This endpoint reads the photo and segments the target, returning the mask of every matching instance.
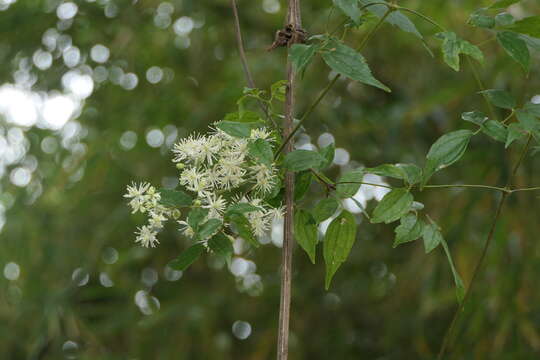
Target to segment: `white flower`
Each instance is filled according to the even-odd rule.
[[[181,175],[179,179],[180,184],[184,186],[191,191],[196,192],[201,196],[205,191],[208,188],[213,184],[207,173],[197,169],[196,167],[192,167],[184,170]]]
[[[263,128],[258,128],[260,129],[252,129],[251,131],[250,138],[253,139],[268,139],[270,136],[271,134],[272,133]],[[270,138],[269,141],[273,141],[274,140]]]
[[[256,182],[254,186],[254,189],[263,193],[267,193],[271,191],[275,185],[275,181],[274,177],[275,169],[274,167],[269,167],[264,164],[257,164],[250,167],[251,172],[254,177]]]
[[[281,207],[276,208],[272,208],[267,211],[266,216],[272,220],[273,221],[281,219],[284,217],[285,209],[282,205]]]
[[[153,186],[150,186],[147,191],[147,195],[145,207],[149,209],[156,207],[161,199],[161,195],[156,190]]]
[[[247,214],[248,219],[255,235],[259,237],[263,236],[269,229],[270,225],[269,219],[266,217],[264,212],[260,211],[254,211],[256,212],[251,212]]]
[[[179,162],[188,161],[195,162],[201,159],[202,155],[202,144],[207,140],[199,135],[196,135],[182,140],[174,145],[173,150],[175,156],[173,160],[175,162]]]
[[[155,247],[159,242],[156,236],[157,233],[149,226],[143,226],[139,228],[138,227],[137,237],[135,241],[136,243],[140,243],[142,247]]]
[[[127,188],[127,194],[124,195],[124,197],[129,198],[134,198],[144,196],[145,193],[151,185],[148,183],[140,183],[138,186],[137,184],[133,182],[132,185],[128,185]]]
[[[183,227],[179,229],[184,235],[191,238],[192,237],[196,234],[195,233],[193,229],[186,221],[181,220],[177,222]]]
[[[219,162],[214,169],[214,175],[217,183],[221,189],[229,190],[237,187],[241,185],[244,181],[244,177],[246,172],[241,166],[243,161],[238,158],[230,157],[224,157],[219,160]]]
[[[208,218],[215,218],[220,219],[227,206],[227,202],[222,196],[214,194],[207,194],[203,202],[202,208],[209,209]]]
[[[156,211],[150,211],[149,216],[150,214],[149,225],[155,228],[162,228],[163,226],[163,222],[167,220],[167,219],[162,212]]]
[[[130,198],[129,206],[132,208],[132,213],[135,213],[139,211],[143,213],[146,211],[145,205],[148,199],[148,195],[146,194],[147,190],[151,187],[149,183],[141,183],[138,185],[134,183],[127,186],[127,193],[123,196],[126,198]]]

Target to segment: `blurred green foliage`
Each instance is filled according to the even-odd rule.
[[[11,163],[2,179],[1,200],[6,212],[0,243],[0,359],[273,359],[279,299],[280,249],[270,244],[241,255],[255,263],[264,288],[248,292],[223,264],[211,256],[194,264],[178,281],[166,281],[165,264],[188,245],[170,223],[158,249],[143,249],[135,246],[133,232],[142,219],[131,216],[121,194],[131,180],[148,180],[156,184],[169,183],[176,174],[167,142],[157,148],[149,146],[145,137],[154,128],[180,137],[205,127],[233,110],[245,84],[235,42],[233,20],[228,1],[169,0],[173,10],[168,19],[157,19],[158,9],[166,14],[170,7],[157,0],[115,0],[77,1],[78,11],[73,20],[60,21],[56,13],[60,0],[19,0],[0,13],[0,83],[12,83],[22,61],[30,62],[28,72],[36,76],[32,91],[62,90],[62,75],[69,70],[56,49],[52,66],[43,71],[30,64],[34,52],[43,47],[42,36],[51,27],[69,36],[82,55],[80,67],[90,72],[99,65],[89,58],[91,47],[101,43],[110,49],[110,59],[104,64],[110,79],[97,83],[73,123],[81,126],[55,131],[32,127],[23,129],[28,142],[26,158],[38,160],[29,185],[21,187],[10,182]],[[297,251],[294,258],[291,359],[433,359],[456,306],[452,276],[441,248],[426,257],[419,242],[392,249],[393,227],[362,223],[349,261],[341,267],[329,292],[324,291],[324,266],[320,260],[314,266],[303,252]],[[382,163],[411,162],[422,164],[431,143],[445,132],[470,126],[459,119],[462,111],[487,111],[470,68],[464,61],[459,74],[443,64],[433,26],[415,17],[414,21],[437,56],[432,58],[417,38],[385,25],[363,52],[377,78],[394,90],[391,94],[341,79],[305,125],[314,142],[324,131],[334,134],[337,147],[347,149],[354,161],[371,167]],[[540,270],[539,199],[535,193],[518,193],[506,204],[486,265],[459,325],[451,359],[536,359],[540,354],[540,294],[536,287]],[[487,60],[479,73],[487,88],[507,88],[523,102],[540,93],[538,52],[533,53],[529,75],[504,52],[485,30],[466,25],[471,12],[490,1],[468,0],[408,0],[399,3],[425,13],[473,44],[481,44]],[[482,247],[498,195],[488,191],[425,190],[419,198],[442,227],[460,273],[467,285]],[[239,1],[241,22],[249,61],[258,86],[264,88],[284,77],[285,51],[265,52],[276,30],[284,24],[285,1]],[[514,144],[509,152],[488,137],[474,138],[461,163],[435,176],[432,182],[504,185],[521,144]],[[328,70],[319,59],[307,69],[298,89],[298,108],[301,113],[326,83]],[[303,1],[303,24],[310,34],[325,32],[331,1]],[[528,157],[515,183],[526,187],[540,184],[538,157]],[[510,9],[517,18],[540,13],[536,0],[525,0]],[[159,300],[160,308],[138,308],[134,296],[142,289]],[[115,83],[120,70],[138,76],[138,85],[130,91]],[[246,340],[237,339],[230,329],[237,320],[248,322],[253,330]],[[183,36],[175,34],[174,23],[185,15],[197,25]],[[373,22],[349,31],[347,40],[357,44]],[[147,81],[147,70],[155,65],[164,71],[162,80],[154,84]],[[60,144],[56,151],[43,151],[43,141],[53,136]],[[138,139],[133,149],[126,145],[126,131],[134,132]],[[345,18],[334,12],[329,24],[331,30]],[[314,187],[311,199],[320,197],[323,190]],[[4,132],[17,125],[2,121]],[[14,276],[12,263],[16,263],[21,274]]]

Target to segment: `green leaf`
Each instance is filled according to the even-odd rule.
[[[324,237],[323,254],[326,266],[325,289],[328,290],[332,279],[336,272],[343,262],[345,262],[351,250],[356,238],[356,230],[357,226],[353,215],[347,211],[343,211],[340,215],[331,222]]]
[[[271,165],[273,161],[273,154],[272,147],[268,141],[263,139],[256,139],[256,140],[248,144],[248,152],[251,157],[257,162],[268,165]]]
[[[186,207],[192,205],[193,199],[189,195],[184,192],[179,190],[159,189],[159,192],[161,197],[159,202],[163,205],[173,207]]]
[[[530,63],[530,55],[528,47],[526,42],[520,38],[518,34],[513,32],[505,31],[497,33],[497,39],[499,43],[504,49],[509,56],[521,65],[526,72],[528,72]]]
[[[246,123],[242,122],[226,121],[220,121],[216,126],[217,128],[234,137],[243,138],[248,138],[251,134],[251,130],[264,126],[259,122],[250,122]]]
[[[490,103],[497,107],[510,110],[515,108],[517,106],[517,102],[513,96],[508,92],[503,90],[495,89],[488,89],[490,90],[485,90],[478,93],[485,95]]]
[[[335,39],[330,39],[328,43],[322,52],[322,56],[327,65],[335,71],[353,80],[376,87],[388,92],[392,91],[385,85],[373,77],[370,69],[366,61],[362,55],[355,50],[347,46],[341,42]]]
[[[284,161],[284,167],[292,171],[296,172],[308,170],[312,168],[318,168],[325,163],[326,159],[317,152],[309,150],[294,150],[286,155]]]
[[[397,188],[387,193],[374,210],[371,220],[372,223],[379,223],[384,222],[388,224],[399,219],[409,211],[414,200],[412,195],[406,188]]]
[[[406,178],[406,174],[401,167],[391,164],[384,164],[373,168],[365,168],[364,171],[366,173],[389,177],[402,180]]]
[[[456,269],[450,252],[448,246],[446,242],[442,236],[441,237],[441,242],[445,252],[446,253],[449,264],[450,265],[456,287],[456,295],[457,299],[460,304],[462,303],[465,295],[465,288],[462,280],[459,274]]]
[[[258,113],[257,113],[253,111],[245,110],[241,112],[227,113],[223,120],[223,121],[232,122],[251,123],[256,122],[260,122],[261,118]]]
[[[294,221],[294,235],[296,240],[299,244],[305,251],[308,255],[312,263],[315,264],[316,251],[316,247],[318,239],[317,237],[318,231],[317,224],[315,220],[311,214],[307,210],[298,209],[295,214]]]
[[[422,236],[425,224],[422,220],[417,218],[416,214],[410,213],[401,218],[400,225],[395,228],[395,232],[396,236],[393,246],[394,248],[401,244],[414,241],[418,239]]]
[[[357,25],[361,24],[360,23],[361,14],[358,5],[358,1],[352,0],[333,0],[334,5],[336,6]]]
[[[472,136],[473,136],[473,132],[469,130],[458,130],[446,134],[440,137],[431,147],[427,155],[427,160],[423,175],[424,176],[423,183],[424,185],[435,172],[452,164],[459,160],[465,152]]]
[[[524,40],[530,48],[538,52],[540,52],[540,39],[538,38],[531,37],[526,35],[520,34],[520,38]]]
[[[508,132],[504,125],[497,121],[491,120],[489,120],[482,125],[482,132],[483,132],[497,141],[501,142],[506,143],[507,137]]]
[[[251,226],[247,218],[243,215],[237,213],[233,213],[228,216],[229,221],[235,226],[236,230],[240,236],[254,247],[258,247],[259,243],[256,239],[251,228]]]
[[[540,104],[535,104],[528,102],[523,108],[523,110],[536,117],[540,118]]]
[[[295,180],[294,197],[295,201],[298,201],[302,199],[306,194],[309,189],[311,184],[313,180],[313,176],[311,172],[309,171],[304,171],[306,172],[301,172],[297,174],[296,173]]]
[[[439,227],[435,224],[426,224],[424,227],[423,234],[422,234],[424,242],[425,254],[429,253],[437,247],[443,240],[442,234],[440,232]]]
[[[506,8],[520,1],[521,0],[498,0],[493,3],[493,4],[489,6],[489,9],[497,9]]]
[[[505,27],[511,25],[515,22],[515,19],[510,13],[504,12],[503,13],[497,14],[495,18],[496,25],[503,27]]]
[[[401,30],[410,33],[414,35],[420,39],[424,39],[422,35],[417,29],[413,22],[405,15],[399,11],[393,11],[386,19],[385,21],[397,27]],[[383,17],[386,12],[388,8],[387,6],[380,4],[374,5],[367,7],[368,11],[374,14],[379,18]],[[359,0],[360,4],[364,6],[370,3],[377,2],[383,2],[387,3],[386,1],[374,0]]]
[[[337,195],[341,198],[349,198],[355,195],[358,191],[361,185],[359,182],[361,182],[364,176],[364,168],[357,168],[346,172],[339,178],[336,190]]]
[[[443,40],[442,49],[444,61],[455,71],[459,71],[460,67],[460,54],[468,55],[483,64],[484,58],[482,51],[476,46],[460,38],[453,32],[440,32],[435,36]]]
[[[468,23],[475,27],[491,29],[495,26],[495,20],[493,17],[480,14],[472,14],[469,19]]]
[[[507,140],[506,138],[505,148],[507,148],[516,140],[520,138],[525,136],[525,131],[521,125],[517,123],[513,123],[509,125],[507,129],[508,131]]]
[[[201,223],[208,214],[208,209],[197,207],[191,210],[188,215],[187,220],[188,225],[196,232],[197,232]]]
[[[461,118],[466,121],[471,122],[478,125],[482,125],[484,122],[488,120],[488,116],[483,113],[478,111],[472,111],[470,112],[466,112],[461,115]]]
[[[303,44],[293,44],[289,51],[289,57],[292,63],[296,73],[301,73],[309,64],[312,60],[314,56],[319,50],[321,46],[320,44],[313,44],[309,45]]]
[[[506,28],[515,32],[531,36],[536,38],[540,38],[540,16],[531,16],[515,22],[515,23]]]
[[[226,216],[232,214],[236,213],[237,214],[243,214],[256,211],[260,211],[262,209],[258,207],[248,203],[235,203],[227,208],[226,212]]]
[[[232,256],[233,252],[234,252],[232,244],[230,239],[221,233],[219,233],[209,239],[208,243],[209,249],[218,255],[225,257],[229,261]]]
[[[221,220],[217,219],[209,219],[207,222],[202,225],[197,233],[197,237],[201,240],[205,240],[211,237],[216,234],[218,230],[222,227],[223,224],[222,224]]]
[[[324,147],[319,150],[320,155],[325,159],[325,163],[318,168],[318,170],[323,170],[331,166],[332,163],[335,155],[335,147],[333,143],[332,143]]]
[[[318,202],[315,206],[313,210],[313,216],[318,223],[322,222],[332,216],[338,210],[339,204],[337,200],[333,198],[327,198]]]
[[[409,185],[413,185],[420,182],[422,179],[422,169],[416,165],[414,164],[401,164],[396,164],[397,168],[398,167],[404,172],[405,176],[405,180]]]
[[[285,101],[286,90],[287,86],[287,80],[280,80],[271,85],[271,95],[272,99],[276,99],[283,102]],[[295,46],[297,45],[293,45],[293,47]]]
[[[169,262],[168,266],[175,270],[183,271],[187,269],[193,262],[197,260],[204,251],[204,246],[200,243],[196,243],[184,251],[175,259]]]
[[[527,111],[522,110],[518,110],[517,112],[516,110],[516,116],[519,122],[523,128],[525,130],[533,133],[539,131],[540,131],[540,122],[534,115]]]

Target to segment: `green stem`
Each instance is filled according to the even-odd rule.
[[[397,6],[397,10],[399,10],[411,13],[421,18],[430,23],[438,28],[445,33],[446,29],[445,28],[429,17],[417,11],[405,7]]]
[[[360,11],[362,11],[366,9],[371,6],[376,5],[383,5],[387,7],[388,9],[392,9],[396,6],[391,4],[383,2],[373,2],[362,6],[362,7],[359,8]]]
[[[427,185],[423,187],[426,188],[476,188],[494,190],[506,193],[510,193],[513,191],[506,188],[497,187],[485,185],[463,184],[451,184],[445,185],[447,184],[443,185]]]
[[[511,112],[502,122],[502,124],[506,124],[506,122],[507,122],[514,116],[515,112],[515,111],[513,108]]]
[[[349,182],[339,182],[335,183],[335,185],[346,184],[355,184],[368,185],[378,187],[386,188],[390,189],[394,189],[394,187],[387,185],[373,183],[365,182],[356,182],[353,181]]]
[[[478,86],[482,92],[486,90],[481,80],[477,70],[474,64],[470,58],[466,57],[469,64],[473,73],[473,75],[476,81]],[[491,117],[495,120],[497,120],[497,116],[496,115],[493,107],[486,94],[482,93],[483,97],[487,104]]]
[[[472,291],[474,285],[485,259],[489,247],[493,239],[496,227],[502,211],[502,208],[507,198],[511,192],[505,191],[502,195],[497,206],[496,213],[480,256],[472,275],[471,281],[467,289],[463,300],[455,312],[451,323],[444,337],[437,359],[442,360],[448,346],[458,319],[460,314],[463,312],[465,305]],[[509,188],[529,148],[532,137],[530,134],[527,143],[523,149],[519,158],[513,170],[505,188]]]
[[[497,38],[493,37],[491,38],[490,38],[481,42],[476,45],[478,47],[480,47],[490,42],[495,40]]]
[[[540,189],[540,187],[533,187],[531,188],[524,188],[511,190],[512,193],[516,192],[531,191],[539,191]]]
[[[320,93],[314,102],[309,106],[307,110],[294,128],[288,135],[283,142],[275,154],[274,159],[278,157],[288,143],[294,136],[298,131],[307,118],[310,116],[317,106],[322,100],[337,81],[340,78],[341,74],[336,74],[334,77]],[[385,14],[381,17],[377,23],[370,31],[363,40],[357,49],[359,51],[361,51],[386,19],[395,9],[390,7],[389,7]]]

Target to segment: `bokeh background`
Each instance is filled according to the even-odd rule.
[[[181,274],[165,265],[188,244],[173,224],[169,224],[157,249],[142,249],[134,244],[134,231],[144,220],[130,214],[122,195],[128,182],[146,180],[163,187],[175,187],[177,180],[169,149],[177,138],[201,130],[234,109],[245,83],[236,48],[232,15],[228,1],[162,0],[0,0],[0,359],[273,359],[275,352],[279,295],[280,234],[277,228],[256,251],[238,243],[231,267],[208,255]],[[322,256],[314,266],[298,248],[294,256],[291,359],[433,359],[456,307],[453,280],[442,248],[426,256],[420,241],[393,249],[393,226],[371,225],[359,215],[359,235],[349,260],[339,271],[329,292],[324,291]],[[377,77],[394,90],[390,94],[346,80],[339,81],[309,121],[298,145],[316,146],[334,139],[340,154],[328,175],[337,176],[342,169],[360,164],[371,166],[387,162],[413,162],[421,165],[429,146],[444,132],[471,126],[459,119],[462,111],[487,110],[467,63],[458,74],[443,64],[431,24],[413,19],[437,55],[433,59],[417,39],[386,24],[363,52]],[[537,359],[540,355],[539,229],[540,200],[536,193],[520,193],[508,201],[475,291],[458,327],[452,359]],[[467,284],[482,247],[498,195],[488,191],[427,191],[418,195],[431,217],[441,224],[460,273]],[[285,77],[283,49],[266,52],[276,30],[282,26],[287,4],[276,0],[238,0],[247,55],[258,87],[264,88]],[[502,145],[485,137],[475,137],[463,161],[433,178],[439,184],[458,182],[503,185],[522,142],[505,152]],[[478,72],[488,88],[506,88],[523,101],[540,101],[539,52],[535,52],[528,77],[492,40],[481,47],[488,59]],[[477,45],[493,36],[489,32],[466,25],[469,13],[490,1],[470,0],[402,0],[402,4],[425,13]],[[320,60],[312,64],[299,84],[298,108],[301,113],[324,85],[330,72]],[[302,1],[304,25],[311,34],[324,32],[331,4],[329,0]],[[528,156],[515,182],[520,186],[540,185],[538,156]],[[525,0],[508,10],[517,18],[540,13],[537,0]],[[357,44],[371,24],[348,33],[349,42]],[[322,189],[314,187],[309,200],[322,196]],[[336,26],[343,18],[335,12],[329,26]]]

